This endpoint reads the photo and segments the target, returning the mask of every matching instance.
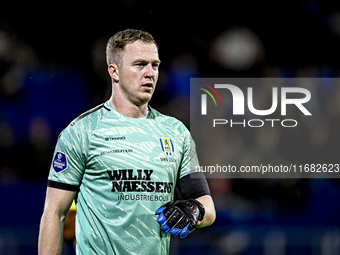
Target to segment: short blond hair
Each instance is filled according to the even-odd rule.
[[[140,40],[145,43],[151,43],[155,44],[158,47],[155,41],[150,33],[144,31],[132,29],[128,29],[118,32],[111,37],[108,41],[106,49],[106,60],[108,65],[114,63],[118,65],[122,64],[121,63],[121,54],[127,44]]]

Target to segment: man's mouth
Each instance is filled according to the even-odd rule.
[[[152,90],[153,86],[152,87],[152,83],[146,83],[148,84],[143,84],[142,87],[147,90]]]

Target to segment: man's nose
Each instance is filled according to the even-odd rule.
[[[155,72],[151,64],[148,64],[146,67],[145,77],[152,78],[155,76]]]

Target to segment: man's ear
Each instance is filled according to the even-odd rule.
[[[108,70],[110,77],[114,80],[112,81],[117,82],[119,81],[119,77],[118,68],[116,64],[111,64],[108,66]]]

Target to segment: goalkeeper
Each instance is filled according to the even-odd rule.
[[[152,108],[148,104],[156,87],[160,62],[156,43],[149,33],[137,30],[128,29],[117,33],[109,39],[106,50],[109,75],[112,80],[112,93],[109,100],[81,115],[73,121],[60,133],[56,146],[49,174],[44,211],[41,219],[38,248],[40,254],[60,254],[62,249],[64,219],[74,198],[76,202],[76,226],[77,254],[169,254],[170,236],[186,237],[197,227],[203,227],[212,224],[215,219],[215,210],[206,180],[202,178],[190,179],[190,172],[198,164],[195,147],[189,132],[183,124],[174,118],[162,114]],[[176,185],[184,198],[179,201],[174,201],[174,189]]]

